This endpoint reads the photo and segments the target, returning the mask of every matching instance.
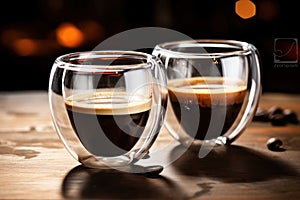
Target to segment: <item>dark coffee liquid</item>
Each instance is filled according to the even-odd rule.
[[[149,98],[147,99],[143,97],[137,96],[133,98],[129,97],[135,100],[134,102],[129,102],[129,98],[123,94],[112,95],[111,93],[95,93],[91,95],[73,96],[67,99],[66,106],[69,118],[73,128],[85,148],[92,154],[96,156],[101,156],[110,157],[119,156],[131,150],[137,142],[142,134],[148,120],[151,103]]]
[[[217,78],[200,78],[181,79],[179,80],[172,80],[168,82],[170,100],[172,108],[178,121],[187,134],[196,139],[203,140],[207,135],[207,139],[215,138],[215,135],[220,136],[227,132],[236,120],[242,107],[246,91],[246,86],[241,80]],[[209,128],[214,128],[214,126],[222,127],[217,129],[220,133],[215,133],[211,136],[207,134]],[[216,113],[212,119],[212,112]],[[210,127],[211,120],[214,120],[212,123],[212,127]],[[200,119],[195,118],[200,115]],[[196,130],[195,127],[199,127]]]

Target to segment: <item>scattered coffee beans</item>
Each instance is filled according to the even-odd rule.
[[[295,124],[299,124],[299,122],[298,117],[296,113],[290,109],[281,109],[283,108],[277,106],[273,106],[267,110],[262,108],[258,108],[253,118],[253,121],[268,122],[272,122],[270,123],[274,126],[284,126],[288,123]],[[282,147],[283,143],[280,139],[276,138],[273,137],[268,140],[266,144],[268,149],[272,151],[280,151],[284,150]]]
[[[268,122],[272,122],[270,123],[274,126],[284,126],[288,123],[295,124],[299,124],[299,122],[298,117],[296,113],[290,109],[281,109],[283,108],[276,106],[274,106],[267,110],[262,108],[258,108],[253,118],[253,121]]]

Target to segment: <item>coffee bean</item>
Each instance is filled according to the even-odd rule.
[[[284,113],[283,112],[283,109],[280,107],[276,106],[272,106],[268,111],[269,115],[280,114]]]
[[[283,143],[280,139],[276,138],[270,138],[267,142],[267,146],[269,150],[273,151],[277,151],[282,150],[281,145],[282,147]]]
[[[285,118],[287,122],[294,124],[299,124],[299,121],[296,113],[290,109],[284,109],[283,112]]]
[[[285,123],[287,123],[283,114],[283,110],[282,108],[277,106],[275,106],[271,107],[268,111],[268,117],[271,122],[272,125],[275,126],[283,126],[287,124]]]
[[[267,122],[270,121],[269,119],[267,110],[262,108],[258,108],[253,118],[253,121]]]
[[[273,126],[284,126],[288,123],[287,122],[283,114],[275,114],[270,117],[271,123]]]

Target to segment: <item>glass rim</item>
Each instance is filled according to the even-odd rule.
[[[142,69],[151,67],[153,64],[152,60],[155,60],[156,56],[141,52],[132,51],[112,50],[104,50],[106,51],[100,50],[84,51],[74,52],[62,55],[56,58],[55,63],[59,68],[67,69],[72,71],[95,72],[107,72],[111,71],[115,72],[120,71],[126,71],[134,69],[138,69],[142,68]],[[96,64],[87,62],[77,63],[72,63],[72,61],[87,59],[92,58],[101,58],[113,61],[118,58],[125,58],[135,60],[140,60],[141,63],[115,65],[111,63],[112,64]],[[143,60],[146,62],[141,61]]]
[[[198,39],[192,40],[194,39],[190,40],[186,40],[167,42],[156,45],[155,49],[153,51],[158,50],[168,54],[174,55],[181,56],[185,58],[204,58],[219,57],[223,57],[235,55],[240,55],[247,54],[253,50],[256,49],[253,45],[247,42],[235,40],[217,39]],[[183,52],[179,50],[177,50],[169,49],[172,47],[201,47],[203,52]],[[207,52],[204,47],[215,48],[227,48],[231,49],[230,51],[214,52]]]

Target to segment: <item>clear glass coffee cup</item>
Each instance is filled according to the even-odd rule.
[[[177,41],[158,44],[154,49],[152,54],[160,58],[165,66],[167,73],[169,99],[165,124],[167,129],[172,136],[182,144],[186,146],[194,145],[203,147],[207,147],[205,151],[201,152],[202,156],[208,153],[207,149],[211,149],[215,144],[224,145],[230,144],[236,140],[243,132],[250,123],[252,118],[256,111],[261,93],[260,60],[258,51],[255,46],[246,42],[230,40],[190,40],[188,41]]]
[[[146,155],[155,140],[163,125],[167,100],[167,85],[165,71],[159,60],[155,56],[144,53],[129,51],[91,51],[66,54],[57,58],[52,67],[49,82],[49,101],[52,118],[58,135],[68,151],[73,157],[85,166],[93,168],[112,168],[125,167],[133,164]]]

